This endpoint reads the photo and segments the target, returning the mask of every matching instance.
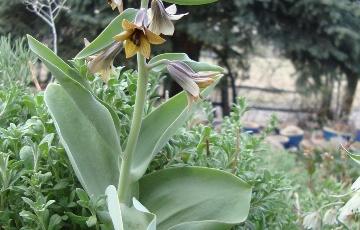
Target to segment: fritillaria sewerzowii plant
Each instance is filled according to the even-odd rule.
[[[113,9],[118,8],[120,13],[94,41],[88,43],[85,47],[74,59],[81,60],[87,63],[89,73],[99,76],[106,82],[113,72],[113,61],[116,55],[125,55],[127,59],[137,55],[137,90],[130,131],[124,149],[121,145],[119,132],[122,125],[118,116],[110,106],[95,96],[88,82],[78,70],[62,60],[45,46],[28,35],[30,49],[35,52],[56,78],[57,82],[47,86],[45,100],[74,170],[79,180],[89,196],[99,197],[105,194],[107,199],[108,212],[98,214],[108,229],[154,230],[228,229],[244,221],[248,215],[251,195],[251,187],[239,178],[229,173],[213,169],[198,167],[184,167],[165,169],[146,175],[145,173],[154,156],[161,150],[171,137],[186,121],[204,97],[208,95],[220,78],[223,68],[214,65],[193,61],[185,53],[167,53],[151,57],[151,45],[160,45],[166,42],[164,36],[174,34],[174,20],[180,19],[187,14],[176,14],[176,5],[165,6],[161,0],[141,0],[141,9],[122,9],[123,5],[121,0],[108,0]],[[144,117],[144,108],[147,98],[148,77],[150,73],[158,75],[167,74],[182,87],[184,91],[165,102]],[[185,5],[198,5],[210,3],[217,0],[165,0],[166,2]]]

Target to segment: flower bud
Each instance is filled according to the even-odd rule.
[[[330,208],[330,209],[326,211],[324,215],[323,220],[324,225],[334,225],[338,224],[337,217],[337,209],[333,208]]]
[[[114,59],[119,52],[121,51],[122,47],[121,43],[114,42],[114,43],[99,53],[95,55],[90,57],[88,64],[89,71],[94,74],[96,73],[100,73],[101,77],[105,83],[106,82],[107,82],[109,78],[111,72],[113,68],[113,63]]]
[[[307,229],[316,230],[320,230],[321,228],[321,217],[319,212],[312,212],[304,217],[303,224],[304,228]]]
[[[208,86],[213,83],[215,79],[219,74],[215,72],[199,72],[197,73],[192,69],[186,63],[179,61],[171,61],[167,66],[168,72],[173,79],[184,89],[188,96],[188,101],[189,105],[200,97],[200,88],[204,88]]]

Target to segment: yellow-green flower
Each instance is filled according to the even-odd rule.
[[[129,58],[133,56],[139,51],[145,58],[149,58],[151,53],[151,44],[161,44],[165,42],[165,39],[156,34],[152,32],[146,27],[147,23],[147,15],[145,9],[141,9],[138,13],[135,19],[135,23],[129,21],[125,19],[122,22],[123,32],[115,36],[114,39],[118,42],[123,42],[125,50],[126,58]]]
[[[111,7],[113,11],[115,8],[119,8],[118,9],[121,14],[123,11],[123,1],[121,0],[108,0],[108,3]]]
[[[88,68],[91,73],[96,74],[94,73],[99,73],[101,77],[104,82],[107,82],[112,71],[114,67],[113,68],[113,63],[114,59],[119,52],[120,52],[122,48],[122,44],[120,43],[114,42],[114,43],[97,54],[89,57]]]
[[[152,0],[151,4],[151,8],[149,10],[149,16],[150,22],[149,29],[156,34],[173,35],[175,30],[174,26],[172,21],[181,19],[184,16],[188,14],[188,13],[176,15],[177,9],[176,5],[174,4],[166,8],[161,0]]]

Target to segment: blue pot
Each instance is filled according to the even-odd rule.
[[[247,127],[243,127],[243,131],[251,134],[255,134],[260,132],[260,128],[253,128]]]
[[[288,142],[284,144],[284,147],[288,149],[289,148],[290,148],[294,147],[299,148],[299,145],[301,141],[302,141],[304,136],[303,134],[298,134],[300,135],[296,135],[286,136],[290,139],[289,140]]]
[[[243,127],[242,129],[243,131],[248,133],[251,134],[255,134],[260,133],[261,129],[260,125],[256,123],[249,121],[243,123]]]
[[[332,128],[324,127],[323,130],[323,135],[324,139],[328,141],[332,138],[340,137],[348,141],[350,141],[352,137],[352,134],[348,133],[344,133],[336,132],[337,131],[330,129]]]
[[[355,141],[360,142],[360,130],[357,130],[356,134]]]
[[[328,141],[332,138],[334,138],[338,136],[338,133],[335,131],[327,127],[324,127],[323,130],[323,135],[324,139]]]

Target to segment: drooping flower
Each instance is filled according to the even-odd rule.
[[[151,7],[148,12],[150,21],[149,28],[150,30],[156,34],[173,35],[175,30],[174,25],[172,21],[181,19],[184,16],[188,14],[188,13],[176,15],[177,9],[176,5],[174,4],[166,8],[161,0],[152,0],[151,5]]]
[[[321,217],[319,212],[312,212],[305,216],[303,221],[303,225],[305,229],[314,230],[320,230],[321,228]]]
[[[340,222],[341,222],[346,225],[350,228],[351,226],[355,221],[355,216],[360,213],[360,193],[358,190],[349,201],[340,209],[340,213],[338,218]]]
[[[120,43],[114,42],[109,46],[102,51],[95,55],[89,57],[89,61],[87,65],[90,72],[94,74],[96,73],[100,73],[100,75],[103,81],[106,82],[108,81],[110,74],[114,67],[113,68],[113,63],[114,59],[119,52],[120,52],[122,48],[122,44]],[[85,43],[87,43],[86,40]]]
[[[325,212],[323,219],[323,224],[326,225],[334,225],[338,224],[337,218],[337,214],[338,212],[336,208],[331,208]]]
[[[190,67],[186,63],[179,61],[172,61],[167,64],[167,70],[171,77],[186,91],[188,98],[188,104],[190,105],[196,100],[200,97],[200,88],[204,88],[208,86],[214,82],[216,77],[220,74],[216,72],[196,72]]]
[[[126,58],[129,58],[133,56],[139,51],[145,58],[150,58],[151,48],[151,44],[161,44],[165,42],[165,39],[154,33],[149,30],[146,26],[148,23],[147,14],[145,9],[140,9],[135,19],[134,23],[129,21],[125,19],[122,22],[122,26],[124,30],[123,32],[115,36],[114,39],[119,42],[123,42],[125,50]]]
[[[111,7],[113,11],[116,8],[118,8],[120,14],[121,13],[123,12],[123,1],[121,0],[108,0],[108,3]]]

